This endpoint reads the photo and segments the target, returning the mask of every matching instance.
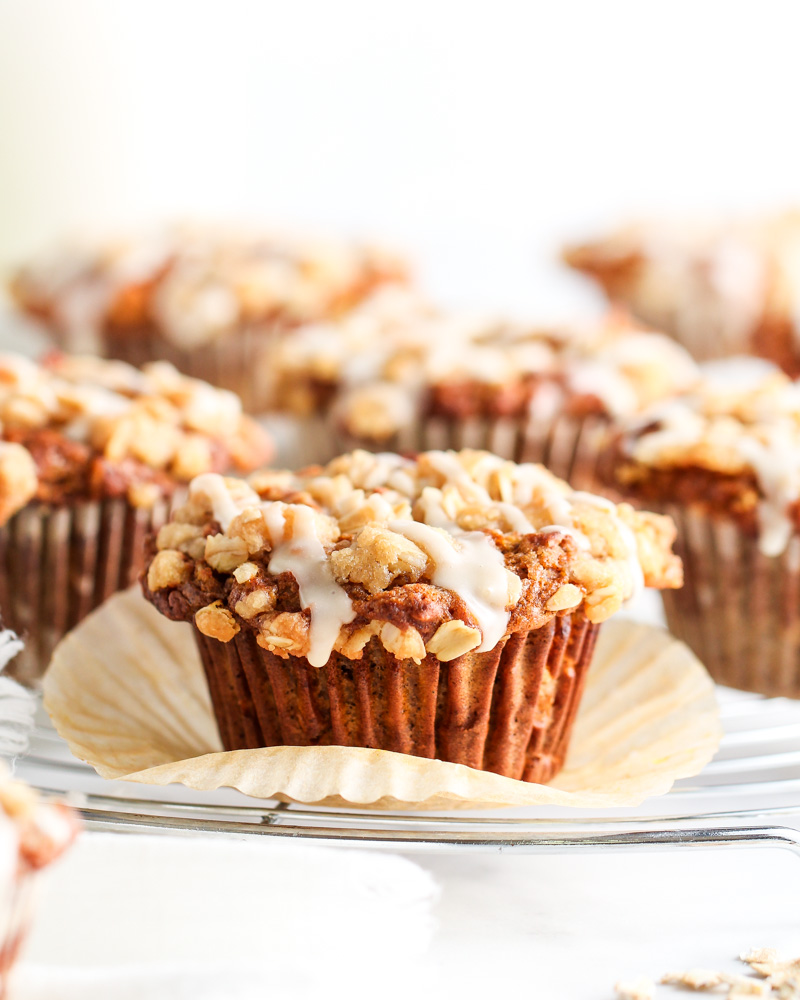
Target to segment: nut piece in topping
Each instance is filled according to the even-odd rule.
[[[150,591],[154,592],[162,589],[178,587],[192,576],[192,565],[181,552],[171,549],[164,549],[157,553],[149,566],[147,576],[147,584]]]
[[[394,579],[401,575],[415,582],[423,575],[429,558],[418,546],[401,535],[380,525],[370,523],[360,530],[349,547],[335,551],[331,554],[331,566],[337,582],[349,581],[362,584],[372,595],[387,588]]]
[[[221,602],[217,601],[197,611],[195,615],[195,624],[199,631],[205,635],[223,642],[228,642],[239,632],[240,628],[230,611],[221,606]]]
[[[583,601],[583,593],[580,588],[572,584],[563,584],[548,600],[545,606],[547,611],[556,612],[576,607]]]
[[[258,572],[258,567],[255,563],[249,562],[245,562],[233,570],[233,575],[238,584],[243,584],[254,578]]]
[[[240,599],[235,606],[235,612],[244,619],[249,620],[261,614],[274,610],[276,599],[274,591],[270,590],[257,589]]]
[[[195,560],[204,559],[205,549],[205,539],[199,526],[186,523],[171,522],[164,525],[159,529],[157,537],[157,549],[176,549],[185,553]]]
[[[26,448],[19,444],[3,442],[0,445],[0,523],[4,523],[35,496],[38,484],[38,479],[34,460]]]
[[[285,612],[276,616],[261,629],[257,637],[258,644],[264,648],[285,658],[289,655],[301,655],[306,653],[308,649],[309,620],[304,614]]]
[[[242,539],[229,537],[223,534],[217,534],[207,538],[205,544],[205,559],[212,568],[222,573],[229,573],[248,560],[248,547]]]
[[[207,471],[213,467],[213,462],[210,443],[206,438],[197,434],[187,434],[184,438],[176,453],[172,466],[173,474],[183,480],[187,481]]]
[[[271,545],[269,532],[262,511],[253,507],[245,510],[234,518],[229,527],[227,533],[232,538],[242,539],[249,555],[255,555]]]
[[[138,482],[134,482],[128,485],[126,493],[127,500],[133,506],[144,510],[152,509],[162,496],[162,491],[156,483]]]
[[[482,636],[479,630],[468,626],[459,619],[453,619],[442,624],[426,645],[427,652],[435,656],[442,662],[448,662],[478,647],[482,641]]]
[[[349,659],[361,659],[364,648],[372,637],[379,634],[383,624],[379,621],[373,621],[351,633],[345,628],[341,629],[334,650]]]
[[[426,656],[425,645],[419,632],[413,626],[401,630],[391,623],[387,622],[381,626],[380,637],[383,646],[398,659],[412,659],[418,663]]]

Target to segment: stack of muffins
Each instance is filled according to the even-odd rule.
[[[658,309],[636,309],[642,295],[621,296],[623,267],[607,285],[635,315],[613,309],[603,322],[546,330],[502,316],[471,316],[442,309],[415,290],[400,259],[372,248],[215,230],[191,231],[49,259],[20,271],[12,286],[18,305],[47,324],[61,348],[88,340],[112,361],[58,354],[36,365],[13,358],[0,363],[0,507],[4,516],[4,601],[39,645],[38,670],[55,641],[97,603],[141,571],[144,596],[169,618],[193,624],[224,747],[234,749],[284,744],[363,746],[452,761],[530,781],[548,781],[562,766],[598,628],[644,585],[666,590],[670,627],[698,651],[721,681],[792,694],[800,661],[790,597],[776,610],[752,581],[751,565],[778,558],[761,570],[776,592],[800,565],[793,525],[800,520],[800,478],[766,455],[800,437],[800,406],[793,410],[794,384],[762,360],[741,375],[705,373],[678,339],[662,282]],[[245,481],[224,474],[263,466],[268,444],[229,389],[254,412],[317,418],[331,433],[317,442],[319,465],[296,471],[259,471]],[[742,582],[736,598],[761,630],[727,628],[735,613],[718,592],[733,566]],[[767,641],[781,659],[780,680],[753,666]],[[585,271],[602,252],[584,247],[569,258]],[[759,322],[774,321],[780,294],[771,291]],[[116,529],[104,505],[122,504]],[[642,500],[659,513],[636,510]]]

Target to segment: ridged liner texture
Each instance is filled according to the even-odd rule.
[[[609,439],[609,421],[599,416],[576,417],[562,414],[551,420],[542,420],[506,417],[471,417],[466,419],[434,417],[418,421],[383,440],[367,439],[351,434],[340,426],[335,431],[338,454],[359,448],[371,451],[392,451],[402,453],[469,448],[486,450],[515,462],[542,463],[557,476],[568,481],[574,488],[590,490],[601,485],[599,466]]]
[[[215,386],[235,392],[240,398],[245,412],[258,413],[270,408],[274,401],[274,377],[271,370],[271,361],[276,345],[289,328],[284,324],[276,322],[243,326],[228,334],[189,348],[178,347],[150,326],[121,332],[109,328],[101,334],[101,350],[107,357],[123,361],[138,367],[156,360],[167,360],[186,375],[206,381]]]
[[[562,768],[598,630],[579,613],[554,619],[540,629],[515,634],[489,652],[471,652],[444,664],[431,655],[421,662],[397,659],[374,637],[365,648],[362,660],[349,660],[335,653],[323,668],[312,667],[301,656],[284,659],[258,646],[254,633],[244,629],[227,644],[195,632],[223,745],[227,751],[272,746],[357,746],[439,759],[531,782],[547,782]]]
[[[57,642],[89,613],[114,593],[126,588],[137,579],[145,563],[145,538],[167,520],[171,502],[162,500],[151,509],[135,508],[122,498],[102,501],[88,501],[61,508],[33,502],[15,515],[0,530],[0,608],[5,626],[14,630],[26,644],[9,666],[8,673],[25,683],[33,684],[42,677]]]
[[[685,564],[685,586],[679,591],[665,591],[663,597],[669,630],[692,649],[718,683],[771,696],[800,697],[800,538],[794,534],[782,556],[768,557],[759,552],[757,538],[744,533],[732,519],[674,505],[664,505],[664,512],[673,517],[679,529],[676,550]]]

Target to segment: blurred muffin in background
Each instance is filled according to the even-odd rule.
[[[10,973],[23,945],[33,918],[44,870],[66,850],[75,838],[79,829],[78,817],[64,805],[43,802],[36,791],[23,783],[12,779],[5,764],[0,762],[0,929],[0,999],[8,995]]]
[[[703,379],[690,393],[654,408],[623,434],[616,446],[614,484],[632,498],[673,518],[678,527],[677,550],[685,565],[686,585],[682,591],[663,595],[668,623],[675,636],[689,644],[719,683],[768,694],[800,697],[800,384],[761,359],[740,358],[703,365]]]
[[[54,355],[38,365],[18,354],[0,356],[0,603],[6,623],[26,640],[26,648],[13,664],[13,672],[28,683],[41,675],[58,640],[84,616],[114,592],[134,582],[144,563],[144,538],[166,519],[174,496],[184,494],[186,483],[201,472],[255,469],[271,456],[271,445],[264,431],[243,413],[236,395],[182,375],[166,362],[155,362],[140,370],[122,363],[89,357]]]
[[[682,566],[671,550],[675,530],[670,520],[571,489],[539,465],[518,465],[484,451],[431,451],[412,458],[358,451],[300,472],[266,471],[244,481],[207,474],[192,481],[188,503],[159,531],[143,583],[145,595],[167,618],[193,623],[223,744],[228,750],[277,745],[337,745],[370,747],[455,762],[529,781],[548,781],[562,766],[599,626],[642,586],[680,587]]]
[[[699,360],[751,353],[773,361],[793,377],[800,375],[800,210],[760,219],[707,222],[645,221],[630,225],[603,238],[565,250],[564,259],[571,266],[596,280],[612,302],[621,303],[641,320],[675,337]]]
[[[275,362],[279,377],[279,404],[293,413],[327,413],[338,451],[359,448],[405,452],[468,447],[485,449],[515,461],[542,463],[574,485],[592,486],[597,463],[607,440],[609,424],[689,386],[697,376],[697,367],[687,353],[667,337],[643,329],[615,313],[602,322],[582,327],[543,329],[501,318],[443,312],[407,292],[385,290],[338,321],[305,326],[279,348]]]
[[[210,225],[172,227],[156,233],[103,244],[67,247],[33,261],[18,271],[11,284],[12,297],[25,312],[43,322],[59,344],[68,350],[89,351],[138,365],[159,359],[170,361],[181,371],[238,393],[246,409],[255,413],[270,407],[275,384],[270,362],[271,351],[282,335],[301,323],[338,316],[354,306],[378,286],[407,279],[406,265],[398,258],[367,244]]]

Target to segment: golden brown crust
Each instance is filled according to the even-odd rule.
[[[141,371],[121,363],[53,354],[39,366],[20,355],[0,355],[0,502],[0,524],[33,498],[54,506],[86,499],[125,498],[136,507],[150,507],[160,498],[170,496],[177,486],[206,471],[228,471],[232,466],[246,471],[268,459],[272,446],[263,431],[242,412],[237,397],[199,381],[187,378],[165,363],[154,363]]]

